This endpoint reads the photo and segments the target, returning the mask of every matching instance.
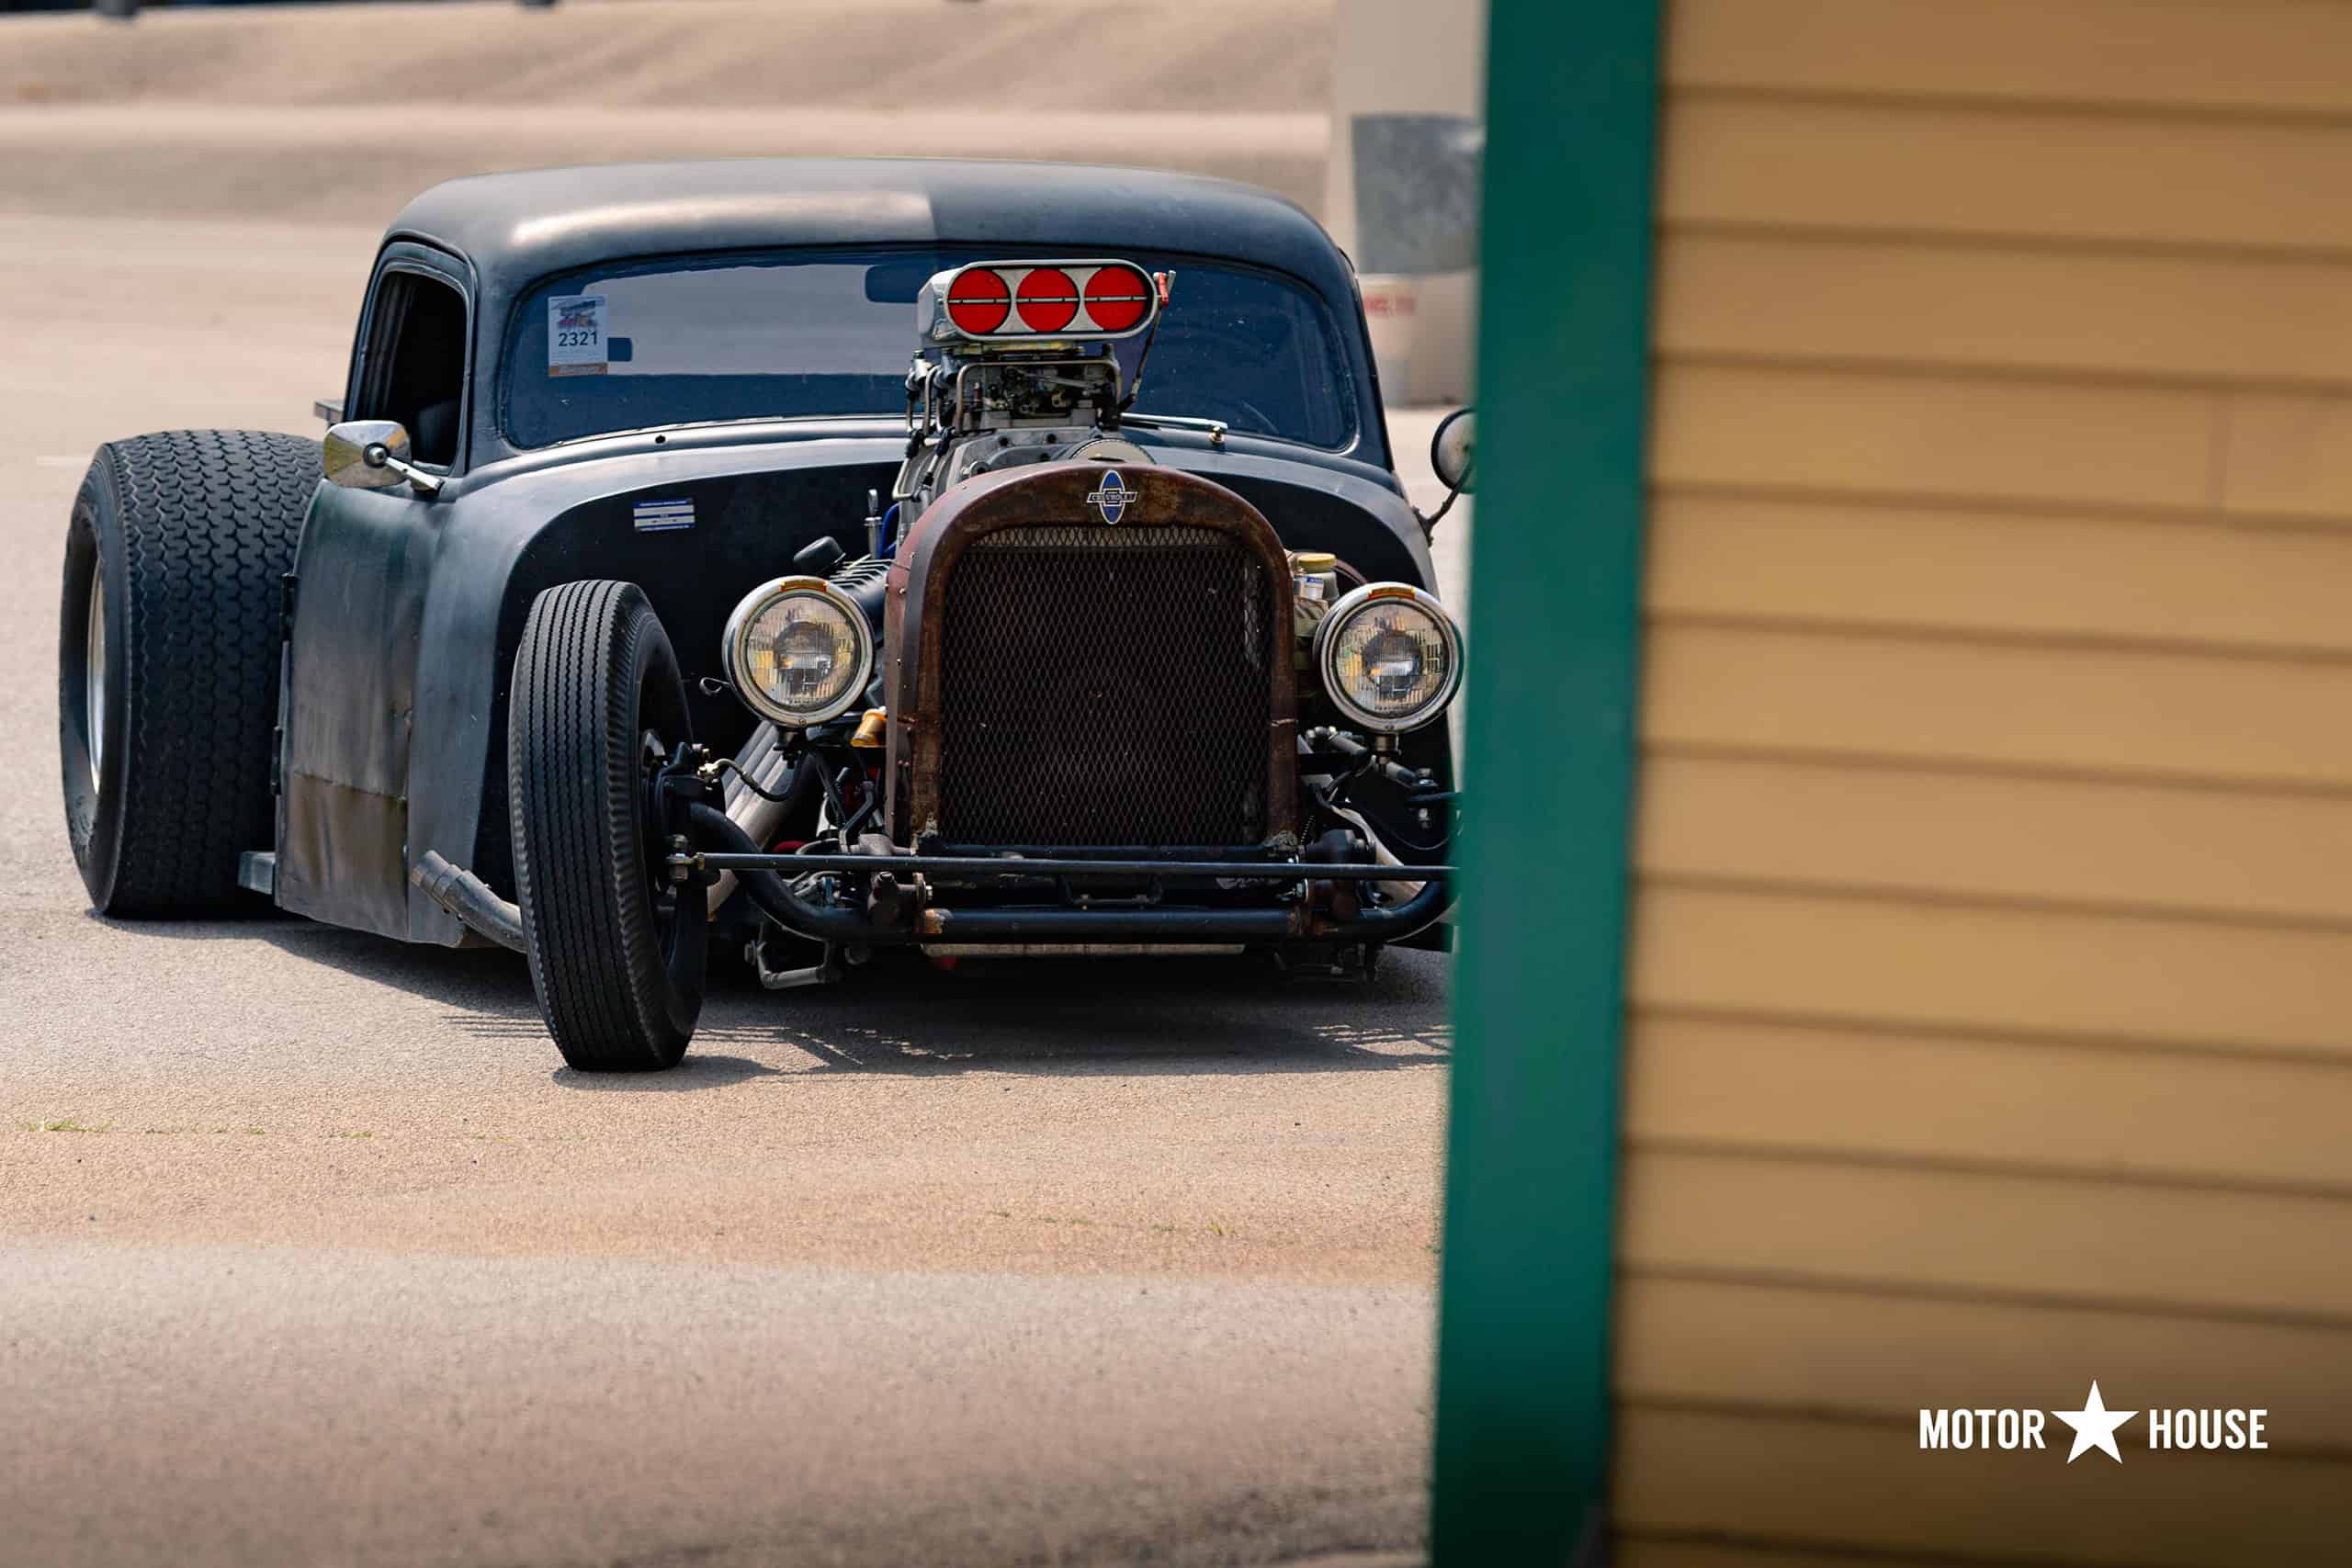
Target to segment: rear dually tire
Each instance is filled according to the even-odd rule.
[[[108,443],[98,449],[77,493],[69,524],[60,615],[59,719],[63,799],[72,849],[95,908],[118,918],[193,918],[258,912],[266,906],[238,889],[239,854],[274,846],[273,749],[278,708],[283,588],[321,473],[320,444],[299,436],[251,431],[175,431]]]

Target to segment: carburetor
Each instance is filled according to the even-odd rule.
[[[906,515],[919,515],[941,491],[966,478],[1013,465],[1082,458],[1114,462],[1149,462],[1148,456],[1116,434],[1127,402],[1113,342],[1155,332],[1169,279],[1121,260],[975,263],[936,274],[917,296],[917,327],[921,344],[907,376],[909,445],[892,495]]]

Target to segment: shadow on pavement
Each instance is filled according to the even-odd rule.
[[[705,1054],[700,1034],[686,1056],[675,1068],[654,1074],[582,1074],[559,1066],[550,1076],[560,1087],[589,1092],[679,1092],[717,1089],[758,1078],[788,1077],[787,1070],[746,1057]]]
[[[1443,956],[1392,953],[1371,983],[1289,980],[1245,960],[1034,960],[940,971],[918,960],[880,960],[837,987],[770,994],[741,985],[722,986],[707,1001],[693,1051],[677,1072],[607,1078],[557,1070],[556,1082],[594,1092],[673,1092],[775,1074],[801,1079],[837,1072],[923,1075],[999,1072],[1052,1076],[1266,1073],[1372,1070],[1443,1063],[1451,1053]],[[780,1044],[807,1054],[813,1065],[779,1071],[743,1057],[702,1055],[735,1048],[769,1055]],[[518,1023],[485,1018],[473,1026],[486,1032],[540,1028],[532,1012]]]
[[[950,972],[910,954],[883,954],[834,986],[768,993],[734,971],[716,976],[691,1052],[681,1068],[652,1075],[584,1075],[556,1068],[557,1083],[592,1092],[682,1092],[769,1077],[846,1073],[944,1074],[988,1071],[1069,1076],[1373,1070],[1444,1063],[1450,1054],[1446,956],[1393,950],[1370,981],[1292,977],[1249,958],[967,960]],[[525,963],[505,952],[423,947],[294,920],[139,926],[141,933],[178,940],[262,940],[288,954],[445,1005],[450,1025],[484,1041],[545,1041]],[[780,1046],[812,1059],[772,1066]]]
[[[498,1017],[527,1019],[537,1027],[537,1014],[526,967],[521,956],[492,948],[457,949],[415,945],[281,914],[232,921],[127,921],[93,915],[89,919],[145,940],[262,942],[277,948],[290,957],[416,995]]]

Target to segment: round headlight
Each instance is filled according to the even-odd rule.
[[[1325,694],[1349,719],[1376,732],[1397,733],[1421,728],[1442,714],[1459,688],[1462,668],[1462,639],[1453,617],[1434,596],[1404,583],[1371,583],[1351,591],[1334,604],[1317,628],[1314,659]]]
[[[816,577],[796,577],[765,583],[744,598],[730,615],[723,635],[722,656],[728,679],[749,707],[785,728],[802,728],[836,717],[862,701],[874,661],[872,632],[864,612],[827,581]]]

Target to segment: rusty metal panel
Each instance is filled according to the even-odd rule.
[[[891,716],[888,749],[888,818],[893,837],[903,844],[940,829],[945,674],[944,621],[948,584],[957,563],[977,541],[1005,529],[1050,527],[1091,531],[1189,529],[1229,539],[1257,561],[1269,594],[1267,701],[1248,721],[1261,733],[1266,756],[1263,836],[1268,841],[1295,837],[1295,674],[1288,653],[1293,591],[1282,546],[1270,524],[1248,502],[1217,483],[1158,466],[1123,470],[1130,498],[1116,525],[1087,503],[1105,471],[1098,463],[1042,465],[972,480],[951,491],[914,524],[892,570],[886,611],[887,688]]]

